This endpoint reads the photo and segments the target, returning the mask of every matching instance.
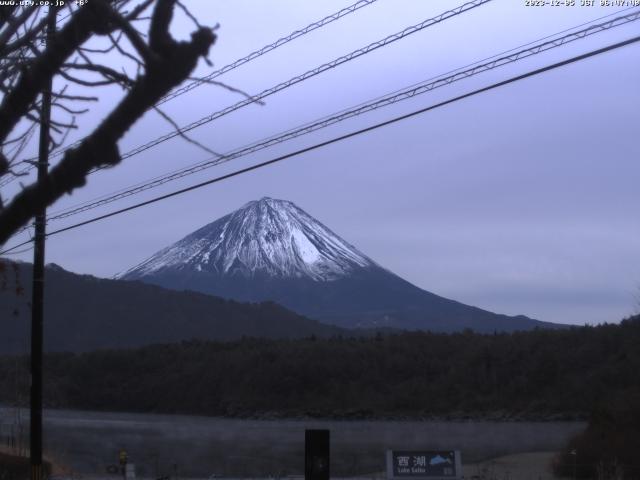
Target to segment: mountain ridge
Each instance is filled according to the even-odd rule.
[[[302,338],[312,336],[350,335],[349,331],[306,318],[272,302],[246,304],[193,291],[181,292],[143,283],[99,278],[89,275],[72,273],[55,264],[48,264],[45,270],[46,279],[44,328],[45,350],[78,352],[112,348],[133,348],[159,343],[172,343],[194,339],[226,341],[249,337],[278,338]],[[19,263],[0,258],[0,266],[4,266],[0,273],[0,317],[3,321],[0,338],[0,354],[28,352],[29,344],[32,265],[25,262]]]
[[[262,197],[204,226],[151,256],[119,277],[128,280],[137,280],[179,290],[192,290],[242,301],[256,301],[271,300],[307,317],[346,328],[377,328],[384,327],[414,330],[457,331],[468,328],[483,332],[525,330],[537,327],[554,328],[558,325],[531,319],[523,315],[513,316],[498,314],[448,299],[419,288],[380,265],[290,201]]]

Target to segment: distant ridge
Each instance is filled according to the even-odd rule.
[[[128,280],[137,280],[179,290],[193,290],[241,301],[275,301],[303,315],[347,328],[368,327],[388,327],[402,329],[416,329],[451,332],[469,328],[481,332],[525,330],[538,327],[555,328],[559,325],[534,320],[527,317],[500,315],[444,298],[416,287],[381,266],[290,201],[265,198],[248,203],[239,209],[203,227],[151,256],[119,277]]]
[[[244,304],[194,292],[180,292],[142,283],[103,279],[69,272],[54,264],[49,264],[46,269],[45,307],[45,350],[50,351],[64,351],[77,352],[104,349],[138,347],[158,343],[171,343],[194,339],[203,340],[235,340],[243,337],[292,338],[315,336],[349,335],[348,331],[310,320],[273,303]],[[1,273],[4,287],[0,290],[0,354],[26,353],[29,348],[31,283],[32,264],[0,260],[5,267]],[[19,295],[15,292],[18,285],[24,289]]]

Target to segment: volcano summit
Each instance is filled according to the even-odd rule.
[[[122,277],[127,279],[153,277],[179,269],[185,275],[199,272],[234,278],[308,279],[319,282],[335,280],[348,275],[356,269],[378,267],[375,263],[292,203],[288,201],[263,198],[258,201],[253,201],[236,211],[198,230],[176,243],[157,253],[141,264],[125,273]]]
[[[552,327],[557,326],[520,316],[512,317],[493,313],[444,298],[416,287],[379,265],[291,202],[266,198],[248,203],[239,209],[203,227],[170,246],[158,252],[120,276],[123,280],[137,280],[179,290],[193,290],[236,300],[256,302],[272,300],[311,318],[346,327],[385,327],[439,331],[457,331],[468,327],[481,332],[524,330],[536,327]]]

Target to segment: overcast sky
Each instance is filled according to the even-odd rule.
[[[640,176],[640,44],[636,44],[512,84],[272,166],[141,209],[49,238],[46,259],[72,271],[108,277],[131,267],[161,248],[251,200],[266,196],[291,200],[382,265],[420,287],[443,296],[499,313],[522,314],[541,320],[574,324],[614,322],[639,310],[640,264],[639,180]],[[524,0],[495,0],[269,97],[264,106],[253,105],[192,131],[192,136],[214,150],[224,152],[605,15],[621,12],[619,8],[594,6],[527,7]],[[455,1],[379,0],[357,12],[282,47],[218,79],[253,94],[463,3]],[[490,72],[485,73],[172,183],[146,193],[48,226],[55,229],[427,106],[488,84],[637,35],[639,21]],[[211,58],[217,68],[350,4],[351,0],[327,0],[320,2],[186,0],[202,24],[221,24]],[[210,155],[181,139],[175,139],[128,159],[120,167],[92,175],[87,186],[49,209],[54,212],[202,160]],[[217,86],[205,85],[162,106],[181,126],[243,99]],[[172,130],[170,125],[152,111],[120,143],[123,152]],[[82,127],[70,140],[88,133],[122,95],[118,89],[103,89],[100,103],[82,119]],[[186,18],[175,18],[174,35],[185,38],[194,27]],[[212,70],[202,62],[197,72],[202,75]],[[32,261],[30,252],[16,257]],[[8,246],[26,238],[17,236]]]

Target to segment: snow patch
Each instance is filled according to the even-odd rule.
[[[182,271],[187,270],[220,274],[241,274],[248,277],[260,274],[277,277],[308,278],[318,281],[329,281],[351,274],[355,269],[378,265],[354,247],[291,202],[267,198],[251,202],[241,208],[196,231],[172,245],[158,252],[139,265],[124,273],[120,278],[131,279],[139,278],[178,268]]]
[[[318,250],[300,230],[294,229],[292,232],[292,238],[295,245],[298,253],[302,260],[307,264],[314,264],[321,258],[321,254]]]

